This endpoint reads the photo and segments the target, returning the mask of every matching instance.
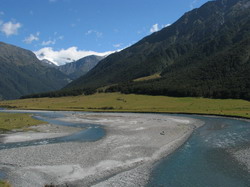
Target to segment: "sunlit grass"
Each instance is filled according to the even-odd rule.
[[[9,182],[0,180],[0,187],[11,187],[10,183]]]
[[[158,72],[157,74],[154,74],[149,76],[138,78],[134,80],[135,82],[144,81],[150,80],[154,79],[161,78],[161,76]]]
[[[100,93],[95,95],[85,96],[66,97],[54,98],[47,98],[29,99],[8,101],[4,101],[0,102],[0,107],[8,106],[13,107],[20,109],[28,109],[51,110],[63,110],[86,111],[106,111],[129,112],[155,112],[178,113],[188,113],[207,114],[224,115],[244,117],[250,118],[250,102],[244,100],[234,99],[217,99],[197,98],[185,97],[181,98],[162,96],[152,96],[142,95],[128,94],[128,95],[117,93]]]
[[[42,124],[46,123],[35,119],[30,116],[30,114],[26,114],[16,113],[18,114],[10,113],[0,113],[0,131],[9,131],[15,129],[21,129],[25,130],[27,128],[31,126]]]

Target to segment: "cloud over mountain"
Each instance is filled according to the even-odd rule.
[[[151,33],[156,32],[160,30],[158,24],[154,24],[151,28],[150,31]]]
[[[55,50],[51,47],[46,47],[34,52],[36,55],[40,60],[45,59],[46,59],[52,62],[57,65],[63,65],[69,62],[75,61],[86,56],[93,55],[101,56],[105,56],[115,52],[115,51],[100,52],[90,51],[80,50],[76,47],[74,46],[67,49],[62,49],[57,51]]]

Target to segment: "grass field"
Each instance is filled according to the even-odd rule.
[[[179,98],[162,96],[154,96],[138,95],[130,94],[126,95],[118,93],[100,93],[95,95],[85,96],[66,97],[54,98],[48,98],[28,99],[20,100],[4,101],[0,102],[0,107],[10,107],[20,109],[52,110],[59,110],[82,111],[94,111],[127,112],[152,112],[175,113],[184,113],[207,114],[219,115],[236,116],[250,118],[250,101],[231,99],[218,99],[196,98],[191,98],[187,97],[183,98]]]
[[[11,186],[8,182],[4,181],[1,181],[0,179],[0,187],[11,187]]]
[[[29,115],[31,114],[26,114],[16,113],[18,114],[10,113],[0,113],[0,132],[3,131],[9,131],[15,129],[20,129],[24,130],[29,127],[32,126],[47,123],[34,119]]]

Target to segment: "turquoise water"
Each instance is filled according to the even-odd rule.
[[[6,175],[2,172],[0,170],[0,180],[3,179],[7,178],[6,177]]]
[[[246,121],[227,118],[213,117],[207,117],[184,115],[178,115],[181,116],[199,119],[205,122],[205,125],[195,131],[188,141],[176,151],[172,154],[156,163],[151,174],[150,180],[147,186],[150,187],[230,187],[241,187],[250,186],[250,175],[245,166],[238,163],[228,152],[246,147],[250,147],[250,122]],[[56,143],[75,141],[95,141],[105,136],[105,130],[99,125],[76,123],[70,123],[58,120],[58,118],[63,117],[68,114],[76,112],[32,112],[35,118],[57,125],[71,126],[83,128],[83,130],[72,135],[56,138],[46,139],[17,143],[0,144],[0,149],[8,149],[16,147],[20,147]],[[0,179],[4,177],[4,173],[0,171]]]
[[[105,130],[99,125],[92,124],[86,123],[78,123],[66,122],[59,120],[59,118],[64,117],[68,114],[72,114],[76,112],[43,112],[45,111],[40,112],[30,111],[32,112],[24,111],[26,112],[20,111],[9,111],[1,110],[0,112],[26,113],[30,113],[34,115],[33,117],[40,120],[48,122],[48,123],[58,125],[76,127],[84,129],[82,130],[69,136],[65,136],[56,138],[43,139],[31,141],[22,142],[10,143],[0,143],[0,150],[3,149],[8,149],[22,147],[33,146],[37,146],[47,144],[51,144],[67,142],[85,142],[96,141],[100,139],[104,136],[105,136]],[[5,179],[6,177],[5,172],[0,170],[0,179]]]
[[[168,157],[156,163],[151,174],[150,181],[148,187],[192,187],[241,187],[250,186],[250,173],[248,173],[247,168],[236,161],[227,151],[237,150],[244,147],[250,147],[250,123],[246,121],[236,120],[227,118],[209,117],[190,116],[180,115],[182,116],[195,118],[203,120],[206,124],[202,127],[196,130],[187,142],[175,152]]]
[[[37,140],[23,142],[13,143],[0,143],[0,150],[3,149],[9,149],[14,148],[31,146],[38,145],[51,144],[67,142],[85,142],[96,141],[100,139],[104,136],[105,136],[105,130],[99,125],[84,123],[76,123],[60,121],[58,118],[65,117],[66,114],[70,114],[73,112],[32,112],[30,113],[34,114],[34,118],[44,121],[49,122],[47,123],[58,125],[76,127],[84,129],[76,133],[66,136],[54,138],[41,139]],[[18,111],[14,111],[15,113]]]

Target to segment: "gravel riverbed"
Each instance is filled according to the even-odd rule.
[[[107,113],[73,113],[59,120],[70,122],[77,122],[99,124],[106,130],[106,136],[99,140],[94,142],[72,142],[34,146],[0,150],[0,170],[5,172],[10,183],[15,187],[31,186],[34,187],[52,183],[56,185],[81,186],[143,186],[147,183],[153,163],[166,156],[172,152],[186,141],[195,128],[199,127],[203,122],[189,118],[178,117],[155,114]]]

